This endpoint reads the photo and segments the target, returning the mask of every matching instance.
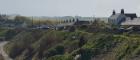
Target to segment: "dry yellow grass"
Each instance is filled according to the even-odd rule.
[[[62,20],[33,20],[33,24],[36,24],[34,25],[39,24],[47,24],[52,25],[59,24],[63,22]]]

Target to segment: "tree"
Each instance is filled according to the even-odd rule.
[[[15,21],[15,25],[20,24],[26,23],[28,26],[32,26],[32,20],[26,17],[22,16],[16,16],[14,20]]]
[[[22,16],[16,16],[15,19],[16,22],[21,22],[28,21],[30,20],[26,17]]]

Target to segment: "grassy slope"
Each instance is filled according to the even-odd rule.
[[[138,34],[131,34],[129,35],[125,34],[121,34],[117,35],[109,33],[90,33],[83,31],[70,32],[56,31],[44,31],[37,30],[33,31],[24,31],[20,33],[12,39],[10,43],[9,43],[5,46],[5,50],[10,56],[16,60],[40,60],[42,59],[47,60],[45,59],[52,60],[73,60],[73,57],[78,54],[80,53],[82,57],[82,60],[88,60],[92,59],[101,60],[101,59],[108,60],[129,60],[138,59],[140,56],[139,57],[140,51],[140,35]],[[81,39],[83,39],[85,43],[84,43],[80,46],[79,46],[81,38],[82,36],[83,38]]]
[[[52,60],[73,60],[73,59],[77,54],[81,54],[81,60],[122,60],[139,60],[140,58],[140,34],[112,34],[112,32],[117,32],[106,28],[111,27],[103,23],[98,22],[96,21],[90,26],[79,26],[75,28],[79,30],[77,30],[74,32],[67,32],[59,31],[47,30],[49,31],[39,30],[21,31],[20,32],[16,30],[1,30],[0,28],[0,37],[6,36],[5,37],[8,39],[10,39],[10,41],[6,46],[5,44],[5,48],[4,48],[7,54],[15,60]],[[47,22],[53,24],[58,23],[56,22]],[[34,21],[34,24],[38,24],[38,21]],[[44,20],[43,22],[45,22]]]

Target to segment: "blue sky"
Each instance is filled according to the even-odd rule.
[[[136,14],[140,15],[140,0],[0,0],[0,13],[5,14],[18,14],[28,16],[90,16],[103,17],[107,17],[111,15],[112,14],[112,10],[114,9],[117,11],[115,12],[120,12],[120,9],[124,8],[126,13],[138,13]]]

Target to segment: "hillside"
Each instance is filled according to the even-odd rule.
[[[97,25],[87,26],[89,27],[83,26],[76,26],[76,30],[74,31],[70,29],[70,31],[69,32],[61,30],[60,31],[52,30],[24,30],[19,33],[12,38],[9,42],[9,43],[5,45],[4,49],[7,54],[12,58],[15,60],[74,60],[78,55],[80,60],[138,60],[140,57],[140,34],[136,33],[127,33],[129,32],[121,33],[115,33],[117,32],[116,30],[114,34],[113,31],[110,29],[106,27],[109,27],[101,24],[95,24]],[[98,27],[101,26],[103,27]],[[95,28],[97,29],[94,29]]]

